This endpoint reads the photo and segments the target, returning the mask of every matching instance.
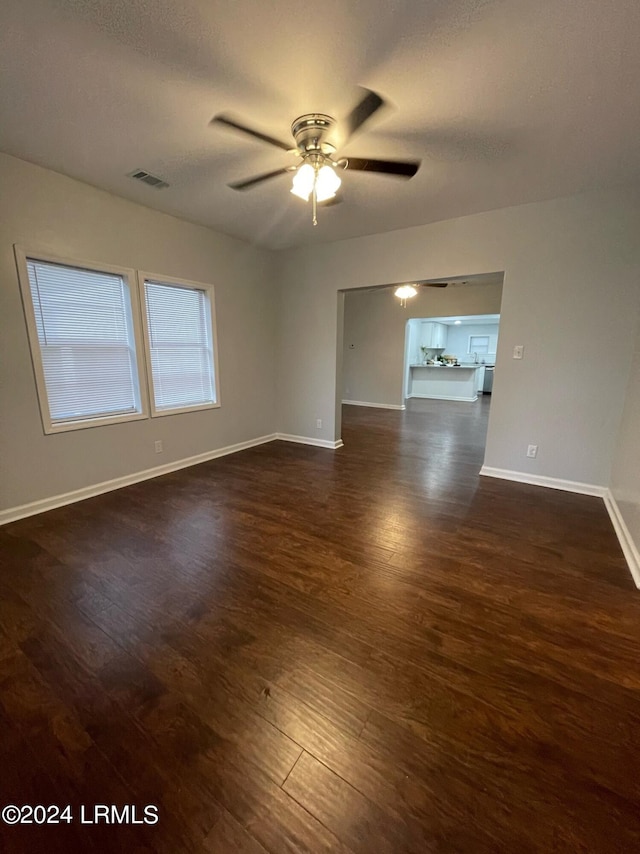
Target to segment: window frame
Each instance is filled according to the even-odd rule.
[[[135,271],[129,268],[75,258],[69,258],[15,244],[14,251],[27,330],[27,335],[34,374],[38,401],[44,433],[53,434],[147,419],[149,415],[149,396],[139,302]],[[106,416],[90,417],[57,422],[52,419],[33,302],[33,298],[27,265],[29,260],[113,275],[121,276],[129,293],[129,305],[136,374],[138,385],[139,411]]]
[[[221,400],[219,374],[218,340],[214,285],[161,274],[156,274],[137,270],[138,298],[142,325],[150,414],[152,418],[216,409],[221,407]],[[147,307],[145,288],[147,282],[179,287],[188,290],[204,291],[207,297],[209,330],[211,335],[211,352],[213,363],[213,376],[216,400],[214,402],[184,406],[168,409],[160,409],[156,408],[151,355],[151,339],[148,326]]]
[[[479,334],[470,334],[467,354],[470,355],[476,353],[479,355],[488,355],[490,351],[490,335],[486,335],[483,333]],[[475,338],[481,338],[486,339],[486,343],[479,345],[473,345],[475,349],[472,349],[472,340]],[[485,347],[487,349],[481,349]]]

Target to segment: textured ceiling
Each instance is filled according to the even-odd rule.
[[[640,2],[628,0],[327,0],[319,8],[287,0],[264,3],[252,0],[4,0],[0,6],[0,150],[53,169],[141,203],[267,246],[280,247],[374,233],[640,179],[640,49]],[[370,174],[344,173],[344,203],[321,212],[318,228],[311,227],[309,206],[290,195],[287,175],[242,194],[226,187],[227,182],[288,164],[291,155],[208,124],[215,112],[230,111],[271,134],[287,139],[292,119],[309,110],[344,116],[357,98],[358,85],[378,91],[393,105],[377,114],[341,153],[362,156],[422,158],[420,173],[409,182]],[[171,188],[156,191],[124,176],[137,167],[166,178]]]

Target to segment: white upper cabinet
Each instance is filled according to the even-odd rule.
[[[421,346],[433,349],[446,348],[448,327],[446,325],[438,322],[421,322]]]

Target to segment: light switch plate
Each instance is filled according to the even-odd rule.
[[[515,345],[513,351],[513,358],[516,359],[523,359],[524,349],[524,345]]]

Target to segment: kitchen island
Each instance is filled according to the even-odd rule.
[[[408,397],[463,401],[472,402],[477,400],[477,383],[476,372],[484,366],[444,366],[413,364],[410,368],[410,374],[408,388]]]

